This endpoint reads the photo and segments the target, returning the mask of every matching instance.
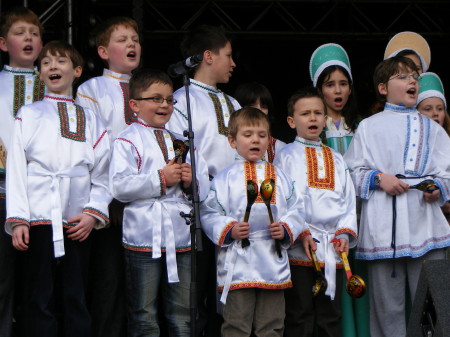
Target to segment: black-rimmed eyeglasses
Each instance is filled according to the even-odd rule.
[[[165,101],[166,101],[168,105],[173,105],[177,103],[177,100],[172,97],[166,98],[164,98],[160,96],[155,96],[151,97],[146,97],[136,98],[134,99],[138,101],[145,100],[150,100],[154,102],[154,103],[161,104]]]

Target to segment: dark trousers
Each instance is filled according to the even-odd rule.
[[[216,269],[215,246],[203,232],[202,233],[203,252],[197,252],[197,289],[198,317],[196,330],[197,332],[197,337],[201,336],[208,337],[215,337],[220,336],[220,332],[223,319],[217,312],[217,292]]]
[[[336,292],[334,301],[331,301],[330,297],[320,294],[313,298],[312,289],[315,279],[314,269],[310,267],[294,266],[291,265],[291,277],[293,284],[293,288],[285,289],[286,312],[284,337],[313,337],[316,324],[318,331],[318,335],[322,337],[337,337],[341,336],[341,294],[343,278],[343,270],[336,270]]]
[[[91,330],[91,319],[86,305],[85,292],[87,277],[89,253],[91,238],[82,242],[70,240],[66,236],[64,240],[65,250],[65,255],[59,259],[54,258],[52,226],[41,225],[30,228],[30,240],[28,250],[23,253],[24,296],[22,325],[21,325],[23,336],[50,337],[58,337],[58,329],[65,337],[89,337]],[[60,321],[62,326],[58,327]],[[59,313],[63,317],[58,317]],[[57,303],[60,307],[56,307]]]
[[[12,241],[11,236],[6,233],[4,229],[4,225],[6,216],[6,207],[4,198],[0,198],[0,337],[10,337],[12,333],[13,312],[14,294],[14,287],[16,252],[12,245]]]
[[[114,199],[109,208],[111,227],[93,231],[92,236],[92,243],[89,274],[89,291],[88,296],[89,308],[92,318],[92,331],[94,337],[122,337],[126,335],[125,284],[125,270],[122,243],[122,230],[123,204]]]

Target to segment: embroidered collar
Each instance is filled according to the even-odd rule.
[[[163,127],[155,127],[150,125],[140,118],[136,118],[134,121],[134,123],[136,123],[145,127],[152,128],[158,130],[167,130]]]
[[[221,91],[214,87],[201,82],[197,81],[193,79],[190,79],[190,82],[191,84],[201,88],[208,91],[216,94],[221,93]]]
[[[117,80],[122,81],[128,82],[130,80],[131,76],[126,74],[117,73],[112,71],[108,69],[104,69],[103,71],[103,75]]]
[[[4,65],[3,70],[4,71],[19,75],[19,74],[28,75],[38,75],[38,72],[36,66],[34,69],[20,68],[14,68],[7,65]]]
[[[44,95],[44,100],[50,100],[62,102],[69,102],[74,103],[74,99],[72,97],[64,95],[60,95],[47,93],[48,94]]]
[[[409,108],[402,105],[397,105],[389,103],[386,103],[384,109],[387,110],[395,112],[404,113],[417,113],[416,106],[412,107]]]
[[[321,141],[315,141],[307,140],[297,136],[294,141],[302,144],[306,146],[317,147],[322,147],[322,145]]]

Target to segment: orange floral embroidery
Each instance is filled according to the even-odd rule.
[[[273,191],[271,200],[271,204],[276,204],[276,174],[274,165],[270,163],[266,162],[265,165],[265,174],[264,179],[272,179],[275,181],[275,185]],[[256,164],[252,162],[244,162],[244,183],[247,187],[247,180],[253,180],[258,182],[256,171]],[[255,202],[258,203],[264,203],[258,189],[258,196]],[[257,185],[260,187],[260,184]]]
[[[306,158],[307,160],[308,182],[308,186],[312,188],[335,190],[335,170],[333,157],[332,150],[328,147],[322,147],[322,151],[324,163],[325,177],[323,178],[319,178],[318,171],[319,167],[317,157],[317,152],[315,148],[309,147],[305,147]]]
[[[292,287],[292,282],[290,281],[285,281],[287,282],[278,283],[276,284],[264,282],[243,282],[232,284],[230,287],[230,291],[232,290],[250,288],[256,288],[274,290],[280,290]],[[219,285],[218,290],[220,292],[222,292],[224,287]]]

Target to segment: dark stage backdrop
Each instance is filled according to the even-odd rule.
[[[90,42],[89,33],[95,24],[111,16],[125,15],[135,18],[142,28],[142,66],[163,69],[182,59],[179,47],[184,32],[190,28],[203,23],[223,26],[233,37],[233,55],[237,66],[229,84],[219,86],[223,90],[232,95],[238,84],[249,81],[258,81],[267,86],[273,95],[275,105],[274,136],[289,143],[296,134],[288,128],[286,121],[286,103],[289,96],[296,90],[311,83],[308,67],[311,54],[320,44],[332,42],[342,45],[349,54],[359,108],[362,114],[367,113],[375,99],[372,81],[373,69],[382,59],[387,41],[397,32],[409,30],[422,34],[429,43],[432,55],[430,71],[436,72],[441,78],[446,88],[450,93],[450,31],[448,23],[450,19],[450,0],[407,1],[367,0],[304,0],[256,1],[244,0],[210,1],[135,0],[131,1],[107,0],[74,0],[70,1],[28,0],[27,5],[45,20],[44,42],[54,39],[67,39],[68,28],[72,26],[72,42],[87,60],[82,80],[101,74],[102,66],[96,55],[96,51]],[[16,0],[0,1],[2,11],[22,2]],[[68,20],[68,5],[72,4],[72,21]],[[179,80],[175,80],[175,89],[182,84]],[[46,11],[53,5],[53,10]]]

